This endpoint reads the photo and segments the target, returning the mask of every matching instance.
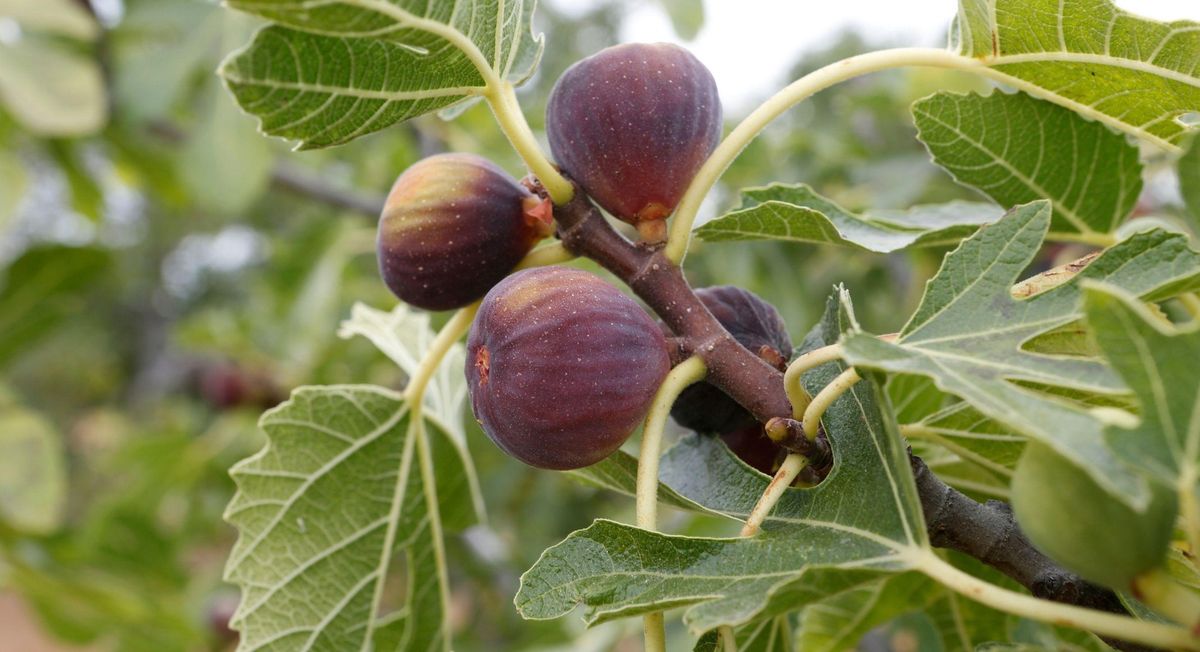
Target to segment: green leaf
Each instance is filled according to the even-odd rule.
[[[92,41],[100,34],[100,27],[91,13],[78,3],[71,0],[6,0],[3,7],[4,17],[16,20],[23,30],[52,33],[84,41]]]
[[[742,207],[695,229],[697,236],[708,241],[725,241],[769,239],[796,242],[835,244],[883,253],[911,247],[952,244],[973,233],[978,226],[999,219],[1003,211],[994,205],[958,201],[938,205],[918,206],[905,211],[890,210],[856,215],[818,194],[805,184],[789,185],[773,184],[769,186],[742,190]]]
[[[29,184],[29,180],[25,166],[14,150],[2,150],[0,154],[0,233],[6,228],[9,221],[15,214],[17,209],[24,197]]]
[[[705,23],[705,15],[704,4],[702,0],[657,0],[670,19],[675,32],[679,37],[687,41],[694,40]]]
[[[304,0],[231,0],[228,5],[278,23],[260,31],[249,46],[231,55],[220,71],[242,109],[259,117],[264,133],[300,141],[301,149],[337,145],[404,120],[480,96],[489,88],[511,79],[519,83],[531,75],[540,56],[543,37],[532,33],[531,21],[536,2],[505,2],[498,0],[462,0],[426,3],[415,0],[335,0],[315,4]]]
[[[914,103],[912,109],[920,140],[925,144],[937,164],[949,171],[959,183],[976,188],[1004,207],[1046,198],[1053,203],[1052,233],[1111,233],[1130,213],[1143,185],[1137,147],[1099,122],[1089,122],[1067,109],[1021,93],[961,94],[940,92]]]
[[[880,578],[826,598],[808,606],[800,614],[798,648],[807,652],[838,652],[855,648],[859,640],[869,631],[904,613],[920,610],[940,593],[936,584],[924,576],[916,573],[906,573]]]
[[[1036,254],[1050,223],[1050,204],[1043,200],[1015,208],[1003,220],[984,228],[946,257],[937,275],[929,283],[920,305],[894,343],[850,332],[843,343],[845,359],[856,367],[932,377],[939,389],[965,399],[982,414],[1046,444],[1086,470],[1115,497],[1139,508],[1150,498],[1144,482],[1117,458],[1102,436],[1104,422],[1084,409],[1018,384],[1063,388],[1083,392],[1115,394],[1125,391],[1124,383],[1107,367],[1094,359],[1038,354],[1021,348],[1024,341],[1079,318],[1080,280],[1104,280],[1143,297],[1159,298],[1200,285],[1200,255],[1188,249],[1185,237],[1156,231],[1132,236],[1102,254],[1067,282],[1024,300],[1012,298],[1010,288]]]
[[[1200,235],[1200,137],[1195,137],[1190,140],[1187,150],[1178,162],[1178,175],[1181,192],[1185,206],[1192,218],[1191,224],[1194,233]]]
[[[1111,427],[1105,432],[1107,441],[1120,456],[1174,487],[1194,487],[1200,474],[1200,366],[1200,327],[1177,328],[1151,312],[1134,297],[1118,288],[1101,284],[1090,284],[1084,289],[1087,318],[1104,356],[1136,394],[1141,404],[1141,422],[1134,428]]]
[[[1200,106],[1200,24],[1188,21],[1165,23],[1145,19],[1116,7],[1111,0],[961,0],[953,41],[961,54],[981,60],[1001,82],[1059,104],[1088,117],[1173,150],[1187,130],[1179,118]]]
[[[30,411],[14,407],[0,408],[0,521],[14,529],[32,534],[49,534],[61,525],[65,510],[67,482],[65,462],[59,435],[45,419]]]
[[[468,449],[463,419],[467,396],[467,387],[464,373],[465,349],[462,344],[454,344],[443,359],[425,391],[423,416],[437,435],[431,439],[431,450],[435,461],[437,489],[444,526],[451,531],[460,530],[485,519],[485,509],[476,469]],[[422,356],[434,339],[429,313],[400,304],[388,313],[356,302],[352,309],[350,318],[342,322],[337,335],[344,339],[359,336],[365,337],[410,376],[415,372]]]
[[[197,205],[220,215],[239,217],[267,188],[275,161],[270,142],[256,134],[251,122],[213,88],[200,124],[189,135],[188,140],[177,159],[181,179]]]
[[[0,280],[0,366],[4,365],[52,333],[66,318],[77,314],[86,307],[89,293],[105,276],[112,261],[107,252],[98,249],[52,246],[31,249],[11,264]]]
[[[966,402],[959,402],[941,409],[917,421],[901,424],[901,433],[910,440],[919,440],[935,444],[1005,480],[1009,478],[1024,448],[1026,438],[1013,432],[1011,428],[984,415]]]
[[[618,450],[600,462],[584,468],[565,471],[565,474],[574,478],[583,484],[632,497],[636,497],[636,478],[638,462],[636,458],[626,452]],[[659,502],[681,509],[709,513],[706,509],[675,493],[670,487],[660,483],[658,495]]]
[[[789,618],[785,615],[770,619],[766,619],[736,628],[734,632],[738,652],[793,652],[795,638]],[[693,648],[693,652],[719,652],[723,650],[718,631],[714,630],[703,634]]]
[[[665,535],[601,520],[549,549],[523,577],[515,604],[525,618],[541,619],[562,616],[579,604],[587,606],[586,621],[597,622],[666,608],[687,606],[683,621],[697,634],[724,625],[736,626],[787,613],[834,592],[843,591],[908,567],[908,558],[928,545],[908,460],[884,394],[875,379],[869,376],[832,404],[823,420],[835,451],[835,465],[826,480],[816,488],[787,490],[764,525],[765,533],[752,538],[712,539]],[[715,438],[691,436],[665,454],[659,477],[676,492],[710,510],[738,518],[745,517],[765,488],[768,479],[741,464]],[[857,328],[843,290],[830,299],[828,315],[804,343],[807,350],[835,341],[844,331]],[[810,392],[824,386],[841,371],[839,364],[832,362],[804,376]]]

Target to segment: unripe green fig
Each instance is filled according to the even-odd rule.
[[[718,321],[740,344],[782,370],[786,365],[792,346],[784,321],[774,306],[747,290],[733,286],[716,286],[697,290],[695,294]],[[682,392],[672,407],[671,415],[681,426],[700,432],[725,434],[757,426],[752,415],[729,396],[710,383],[702,382],[688,387]]]
[[[1123,591],[1130,590],[1136,576],[1162,565],[1172,535],[1177,509],[1176,494],[1162,483],[1151,481],[1151,500],[1145,511],[1139,513],[1115,498],[1100,486],[1083,470],[1047,446],[1030,441],[1021,457],[1011,482],[1013,512],[1022,530],[1033,544],[1061,565],[1089,581]]]
[[[665,340],[655,322],[632,299],[592,273],[556,266],[519,271],[499,283],[485,296],[468,337],[466,372],[473,410],[484,431],[502,450],[533,467],[561,470],[580,468],[600,461],[620,447],[645,416],[671,364]]]
[[[377,244],[379,265],[384,282],[394,294],[406,303],[429,310],[444,310],[462,307],[480,298],[511,271],[539,239],[550,233],[550,205],[533,195],[499,167],[484,158],[469,154],[440,154],[418,161],[398,178],[388,196],[379,223]]]
[[[714,79],[708,69],[686,50],[670,43],[626,44],[607,48],[572,65],[557,82],[547,103],[546,128],[554,159],[598,204],[614,216],[637,227],[647,240],[661,240],[665,235],[665,218],[673,211],[693,177],[716,146],[721,133],[722,111]]]

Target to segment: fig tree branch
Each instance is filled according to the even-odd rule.
[[[574,255],[591,258],[626,283],[635,294],[648,304],[677,336],[678,355],[701,357],[708,369],[707,380],[736,400],[761,422],[792,417],[793,409],[785,390],[783,374],[737,342],[698,299],[684,277],[681,268],[667,259],[662,250],[631,242],[615,231],[583,193],[577,191],[572,202],[554,208],[559,237],[565,249]],[[988,564],[1024,586],[1038,598],[1124,615],[1125,610],[1114,592],[1083,581],[1036,550],[1021,533],[1007,505],[994,501],[981,505],[942,482],[918,457],[910,457],[932,545],[957,550]],[[810,449],[793,451],[818,459],[822,454],[819,444],[801,436],[787,439],[791,447],[801,448],[808,442]],[[1148,648],[1111,641],[1120,650],[1143,650]]]

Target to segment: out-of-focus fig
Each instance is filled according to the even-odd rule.
[[[1014,473],[1011,484],[1013,510],[1019,525],[1031,542],[1058,563],[1089,581],[1124,591],[1130,590],[1137,575],[1162,565],[1173,531],[1177,505],[1175,492],[1158,482],[1151,481],[1152,498],[1144,513],[1135,511],[1102,488],[1083,470],[1047,446],[1031,442],[1023,454]]]
[[[412,305],[429,310],[445,310],[464,306],[478,299],[507,275],[540,238],[551,233],[549,204],[537,198],[496,165],[479,156],[467,154],[440,154],[421,160],[403,173],[392,187],[380,219],[377,242],[379,266],[385,283],[398,298]]]
[[[739,343],[781,369],[785,367],[792,348],[791,341],[782,318],[774,307],[753,293],[734,286],[718,286],[696,290],[696,294],[708,309]],[[702,382],[686,388],[672,406],[671,415],[681,426],[701,432],[731,433],[755,425],[755,419],[734,400],[710,383]]]
[[[673,211],[694,175],[719,142],[723,113],[712,74],[692,54],[674,44],[625,44],[608,48],[574,64],[562,75],[552,91],[547,108],[546,126],[552,153],[560,166],[603,208],[621,220],[637,226],[645,239],[655,241],[665,237],[665,218]]]
[[[491,440],[512,456],[534,467],[563,470],[584,467],[600,461],[618,448],[643,419],[670,365],[664,337],[652,319],[634,301],[592,273],[564,267],[542,267],[519,272],[503,280],[487,294],[474,321],[468,341],[466,371],[474,414]]]

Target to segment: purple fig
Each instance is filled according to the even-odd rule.
[[[523,270],[498,283],[486,296],[473,323],[468,342],[466,371],[474,414],[490,438],[510,455],[534,467],[561,470],[580,468],[598,462],[619,448],[643,419],[670,365],[666,342],[655,322],[630,298],[592,273],[559,266]]]
[[[479,299],[514,268],[538,240],[551,232],[549,204],[537,198],[496,165],[479,156],[467,154],[440,154],[418,161],[397,179],[388,197],[380,219],[377,244],[379,264],[384,281],[395,295],[411,305],[430,310],[443,310],[461,307]]]
[[[791,340],[782,318],[773,306],[749,291],[733,286],[718,286],[696,290],[696,295],[716,318],[740,344],[778,368],[785,368],[792,348]],[[728,433],[755,425],[752,415],[726,394],[710,383],[702,382],[686,388],[672,406],[671,415],[681,426],[701,432]]]
[[[670,43],[616,45],[575,63],[564,73],[552,90],[547,108],[546,124],[551,150],[558,164],[602,207],[617,218],[636,226],[646,240],[661,240],[665,235],[665,218],[672,213],[695,174],[719,142],[722,124],[722,109],[714,79],[706,67],[686,50]]]
[[[735,455],[749,466],[767,475],[774,475],[779,458],[783,456],[784,450],[771,440],[765,433],[761,425],[756,423],[746,427],[722,434],[721,438],[726,445]]]

